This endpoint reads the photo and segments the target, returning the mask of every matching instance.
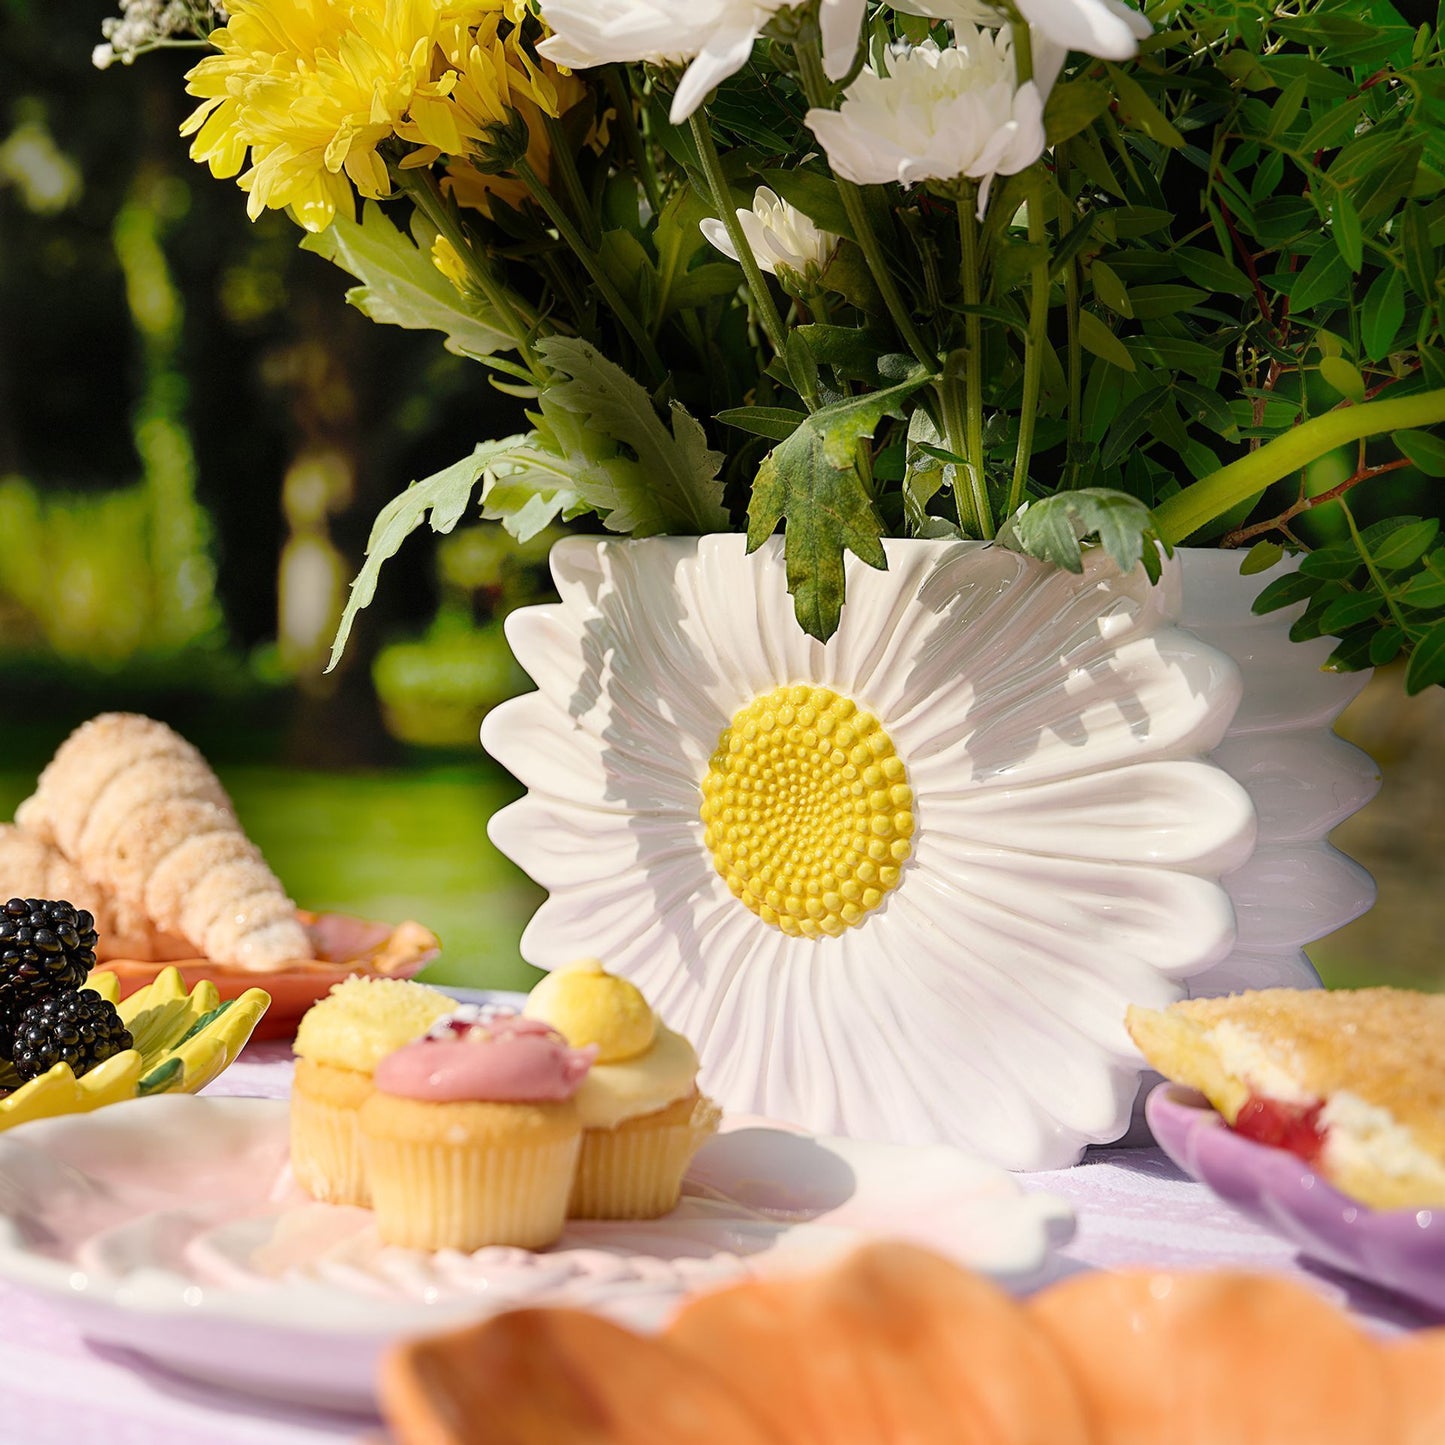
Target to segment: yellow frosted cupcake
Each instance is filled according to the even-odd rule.
[[[297,1062],[291,1097],[290,1132],[292,1170],[299,1184],[315,1199],[334,1204],[368,1205],[370,1200],[360,1148],[356,1114],[373,1089],[372,1076],[378,1060],[418,1037],[456,1005],[452,999],[434,989],[408,981],[355,976],[336,985],[302,1017],[294,1045]]]
[[[535,986],[524,1008],[524,1016],[553,1025],[573,1047],[596,1046],[597,1058],[578,1091],[577,1106],[584,1133],[569,1211],[577,1219],[642,1219],[659,1217],[677,1205],[684,1173],[699,1147],[719,1127],[720,1109],[697,1090],[698,1059],[690,1042],[664,1026],[634,984],[607,973],[597,959],[584,959],[553,972]]]
[[[535,1249],[551,1244],[563,1231],[581,1136],[574,1096],[596,1050],[569,1048],[560,1033],[547,1025],[512,1014],[477,1020],[470,1011],[460,1011],[376,1065],[374,1091],[360,1110],[361,1139],[378,1231],[385,1243],[416,1249],[472,1251],[493,1244]]]

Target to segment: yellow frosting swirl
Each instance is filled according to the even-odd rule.
[[[434,1022],[455,1007],[455,1001],[431,987],[403,980],[354,976],[334,986],[326,997],[318,1001],[300,1020],[294,1045],[294,1053],[315,1063],[347,1068],[370,1075],[381,1058],[423,1035]]]
[[[607,1130],[635,1117],[660,1110],[692,1091],[699,1065],[696,1053],[688,1040],[664,1026],[634,984],[606,972],[599,960],[584,959],[554,971],[535,986],[523,1010],[526,1016],[542,1020],[560,1031],[573,1048],[596,1043],[599,1056],[575,1096],[582,1127]]]

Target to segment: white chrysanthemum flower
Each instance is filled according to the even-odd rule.
[[[697,1043],[706,1089],[731,1109],[796,1121],[817,1131],[910,1142],[955,1141],[1012,1168],[1058,1166],[1126,1128],[1139,1065],[1122,1023],[1128,1002],[1159,1006],[1183,993],[1179,982],[1229,954],[1234,918],[1219,877],[1249,854],[1255,815],[1243,788],[1202,756],[1217,744],[1239,700],[1239,673],[1229,658],[1170,624],[1179,596],[1172,569],[1158,589],[1094,563],[1082,579],[998,547],[963,542],[886,542],[887,572],[850,562],[841,627],[825,646],[797,626],[778,537],[748,557],[740,534],[643,542],[564,540],[551,553],[561,603],[512,613],[506,635],[540,690],[494,709],[482,741],[531,791],[491,820],[491,838],[550,892],[522,939],[523,956],[543,968],[594,955],[639,986],[669,1024]]]
[[[736,213],[739,223],[761,269],[775,275],[780,266],[801,276],[816,276],[826,268],[838,240],[837,236],[820,228],[808,217],[766,187],[757,187],[751,209],[738,209]],[[715,217],[700,221],[700,229],[711,244],[734,260],[739,259],[723,222]]]
[[[1036,47],[1041,40],[1065,52],[1072,50],[1103,59],[1122,60],[1136,55],[1139,41],[1152,33],[1152,25],[1143,13],[1120,0],[1014,0],[1019,16],[1032,27]],[[933,19],[980,26],[998,27],[1009,23],[1005,11],[982,0],[887,0],[894,9]]]
[[[690,62],[674,98],[669,118],[675,125],[686,121],[712,89],[745,65],[760,34],[777,11],[795,7],[804,0],[543,0],[542,15],[553,34],[537,46],[540,53],[559,65],[579,70],[607,63],[649,62],[654,64]],[[866,0],[824,0],[820,19],[826,72],[835,80],[849,71],[859,44]]]
[[[956,45],[941,49],[931,41],[893,53],[886,77],[866,67],[847,90],[839,110],[809,109],[805,120],[822,145],[835,172],[859,184],[971,178],[982,182],[978,201],[981,216],[993,176],[1020,172],[1042,154],[1046,143],[1041,92],[1033,82],[1016,85],[1011,37],[961,24],[956,27]]]

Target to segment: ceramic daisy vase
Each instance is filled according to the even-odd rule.
[[[729,1109],[795,1122],[816,1132],[904,1142],[952,1142],[1009,1168],[1055,1168],[1125,1131],[1143,1066],[1122,1025],[1128,1003],[1159,1006],[1189,993],[1317,982],[1301,947],[1361,912],[1373,898],[1369,876],[1323,841],[1330,828],[1370,797],[1379,779],[1368,758],[1333,735],[1331,722],[1365,680],[1319,672],[1328,644],[1289,644],[1290,613],[1253,618],[1249,606],[1268,577],[1240,578],[1237,556],[1185,552],[1156,587],[1096,557],[1079,577],[989,544],[939,541],[888,541],[886,572],[850,562],[841,627],[826,645],[804,635],[792,615],[780,538],[747,556],[742,535],[631,541],[569,538],[551,553],[560,603],[512,613],[506,635],[537,688],[487,716],[482,742],[529,790],[491,820],[490,837],[550,893],[522,938],[522,955],[544,969],[590,954],[633,981],[700,1050],[703,1086]]]

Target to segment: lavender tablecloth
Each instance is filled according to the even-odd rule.
[[[0,1285],[0,1445],[267,1445],[318,1445],[322,1442],[382,1445],[386,1431],[375,1419],[290,1408],[193,1384],[115,1350],[89,1347],[64,1315],[50,1305]],[[1431,1323],[1409,1305],[1347,1278],[1303,1264],[1289,1244],[1239,1215],[1180,1172],[1155,1148],[1097,1149],[1073,1169],[1021,1176],[1024,1186],[1065,1196],[1077,1213],[1077,1234],[1061,1253],[1051,1277],[1085,1268],[1132,1266],[1239,1267],[1277,1272],[1300,1279],[1328,1298],[1347,1306],[1371,1329],[1391,1333]],[[251,1045],[207,1093],[285,1098],[291,1078],[290,1047],[284,1043]]]

